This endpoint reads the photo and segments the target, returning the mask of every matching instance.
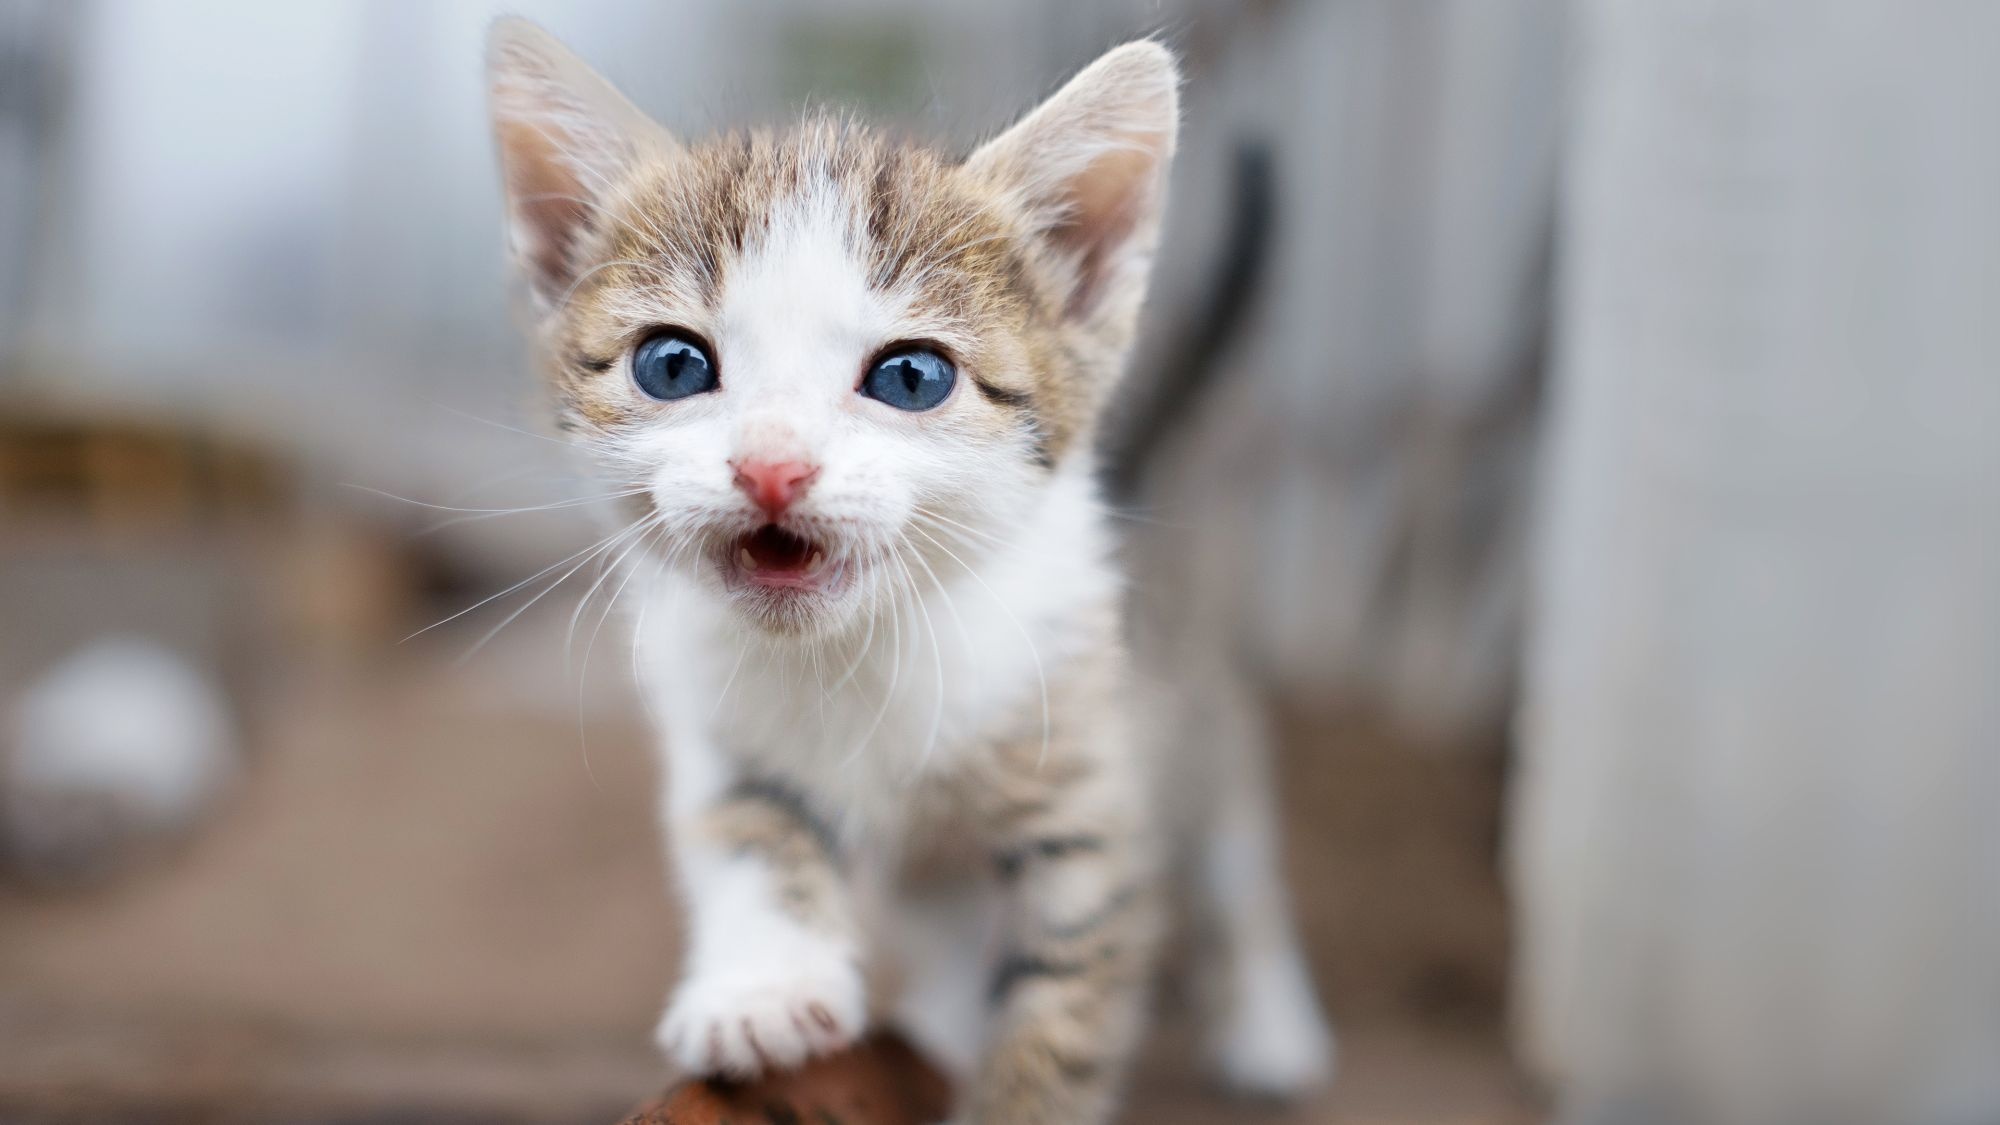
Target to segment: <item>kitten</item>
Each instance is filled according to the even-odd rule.
[[[664,742],[663,818],[688,929],[685,971],[657,1031],[662,1049],[687,1072],[747,1076],[842,1047],[882,1015],[910,1031],[965,1079],[963,1112],[971,1121],[1082,1124],[1106,1119],[1137,1038],[1165,912],[1162,881],[1175,834],[1157,738],[1143,736],[1122,635],[1120,578],[1093,477],[1092,434],[1130,346],[1158,234],[1178,115],[1177,66],[1164,47],[1142,40],[1110,51],[1018,124],[961,161],[833,118],[691,144],[672,138],[533,25],[507,19],[493,30],[489,73],[511,235],[564,425],[630,501],[632,522],[607,542],[635,596],[636,665]],[[1326,1038],[1307,996],[1304,1025],[1235,1005],[1218,1056],[1254,1056],[1278,1034],[1276,1069],[1260,1055],[1239,1078],[1270,1087],[1302,1086],[1323,1070]],[[1216,902],[1277,885],[1267,864],[1238,873]]]

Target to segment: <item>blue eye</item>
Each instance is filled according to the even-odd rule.
[[[884,356],[868,371],[860,386],[861,393],[898,409],[915,412],[933,409],[944,401],[955,383],[956,373],[952,364],[937,352],[923,348],[910,348]]]
[[[632,360],[633,379],[641,390],[651,398],[668,401],[714,390],[719,386],[714,363],[702,347],[683,336],[664,331],[643,341],[634,352]]]

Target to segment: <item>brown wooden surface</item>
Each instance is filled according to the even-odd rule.
[[[222,817],[171,862],[87,896],[31,895],[0,884],[0,1120],[215,1125],[423,1122],[534,1125],[615,1122],[668,1077],[649,1037],[679,960],[654,820],[655,779],[637,707],[619,708],[627,660],[606,628],[586,676],[579,674],[588,620],[563,664],[571,602],[523,616],[463,667],[455,662],[493,623],[478,614],[385,651],[365,665],[273,669],[247,703],[256,764]],[[1301,720],[1285,726],[1284,785],[1291,873],[1316,972],[1342,1030],[1342,1074],[1331,1092],[1273,1114],[1216,1097],[1200,1068],[1185,1005],[1163,994],[1153,1039],[1133,1078],[1122,1120],[1147,1125],[1526,1125],[1539,1111],[1501,1047],[1506,915],[1492,856],[1500,781],[1491,758],[1449,754],[1397,742],[1362,722]]]
[[[702,1081],[683,1084],[629,1117],[624,1125],[723,1125],[728,1122],[811,1122],[815,1125],[930,1125],[949,1116],[950,1092],[945,1079],[898,1036],[880,1036],[840,1054],[809,1062],[801,1068],[748,1083]]]

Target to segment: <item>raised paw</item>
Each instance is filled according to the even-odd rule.
[[[772,1070],[790,1069],[813,1057],[835,1052],[858,1039],[866,1027],[865,985],[857,967],[848,960],[830,957],[815,964],[776,964],[761,972],[739,969],[694,974],[680,984],[656,1031],[656,1041],[671,1061],[691,1075],[751,1078]]]

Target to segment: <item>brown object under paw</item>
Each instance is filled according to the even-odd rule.
[[[627,1119],[625,1125],[873,1125],[933,1125],[950,1115],[950,1084],[901,1037],[882,1033],[838,1054],[809,1061],[797,1070],[772,1074],[750,1082],[703,1080],[680,1084]]]

